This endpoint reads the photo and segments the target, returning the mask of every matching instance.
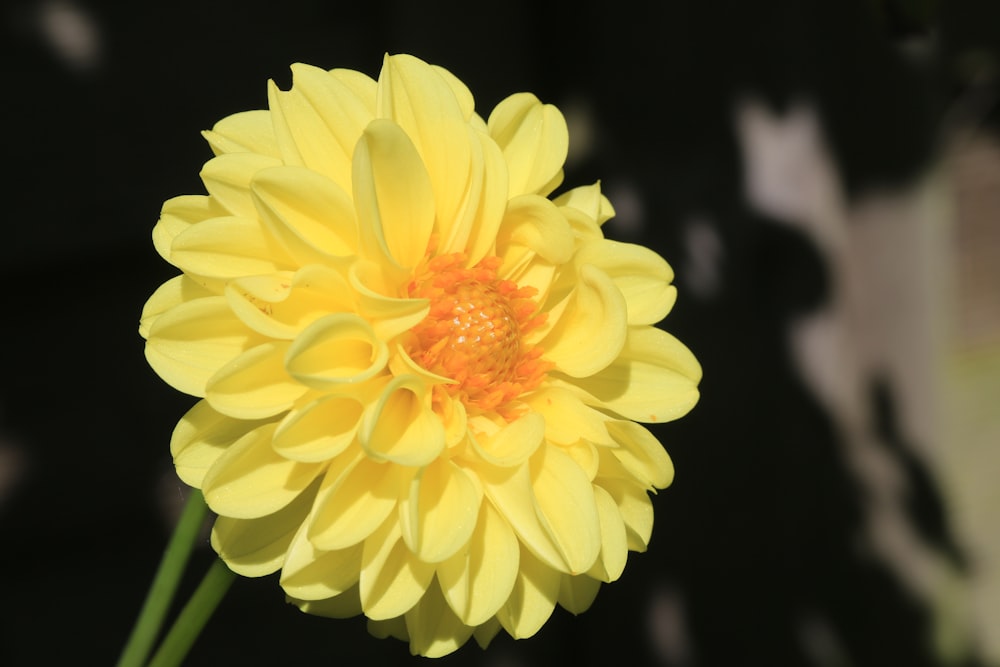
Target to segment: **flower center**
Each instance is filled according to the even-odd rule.
[[[551,364],[541,359],[541,349],[524,341],[525,334],[545,321],[545,315],[536,313],[535,289],[530,287],[519,288],[515,283],[496,276],[501,260],[496,257],[485,258],[472,268],[464,268],[466,257],[462,252],[435,257],[422,266],[408,286],[409,296],[430,299],[430,312],[410,333],[404,347],[411,358],[428,371],[454,380],[453,384],[443,385],[444,390],[462,400],[467,409],[496,412],[508,419],[513,417],[512,399],[538,386]]]

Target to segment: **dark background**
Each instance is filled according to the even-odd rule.
[[[117,657],[159,558],[180,498],[166,446],[173,424],[193,401],[164,385],[145,364],[136,322],[145,298],[175,272],[154,253],[149,234],[165,198],[203,191],[197,174],[210,152],[198,133],[229,113],[265,106],[268,77],[288,88],[291,62],[354,68],[376,77],[384,52],[408,52],[448,68],[471,87],[482,115],[509,93],[529,89],[547,102],[586,113],[595,126],[592,148],[567,169],[568,186],[602,180],[606,190],[639,193],[645,226],[608,228],[610,235],[649,244],[679,268],[685,261],[680,224],[694,214],[712,218],[726,250],[721,287],[711,298],[692,298],[679,275],[680,299],[664,325],[690,346],[705,367],[702,400],[690,416],[657,430],[679,471],[674,486],[655,497],[656,527],[648,553],[633,555],[620,582],[604,587],[592,609],[576,619],[559,610],[534,639],[515,643],[503,634],[486,653],[471,643],[443,665],[806,665],[940,665],[929,646],[929,613],[884,565],[857,548],[861,500],[841,457],[828,416],[802,385],[782,341],[788,317],[822,305],[828,286],[823,259],[805,238],[750,211],[741,198],[742,174],[732,120],[733,102],[752,92],[779,110],[805,95],[816,103],[850,195],[911,181],[935,160],[944,109],[974,84],[965,65],[1000,53],[1000,12],[993,2],[876,1],[670,2],[477,3],[337,2],[315,0],[135,3],[5,2],[2,16],[3,241],[0,245],[0,441],[2,445],[0,665],[110,663]],[[188,664],[402,664],[411,661],[404,643],[369,637],[363,619],[338,621],[309,617],[286,605],[275,578],[237,581],[191,654]],[[925,536],[944,550],[953,550],[938,492],[928,483],[917,520],[936,527]],[[657,650],[650,624],[676,607],[683,610],[682,637],[671,651]],[[93,29],[94,41],[54,47],[52,31],[66,28],[67,7]],[[836,640],[824,653],[802,639],[803,619],[820,618]],[[213,556],[204,546],[195,555],[189,592]],[[891,431],[891,397],[882,398],[887,431]],[[928,48],[917,58],[903,55],[914,42]]]

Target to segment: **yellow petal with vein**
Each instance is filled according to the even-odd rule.
[[[572,458],[555,447],[549,446],[541,449],[531,460],[532,486],[536,511],[544,528],[559,551],[571,574],[586,572],[593,564],[600,550],[600,528],[597,510],[590,481]]]
[[[573,258],[577,265],[590,264],[598,267],[612,279],[625,298],[627,305],[628,321],[630,325],[654,324],[667,316],[676,299],[676,288],[670,284],[674,277],[672,269],[661,256],[649,249],[635,244],[623,243],[603,239],[584,244]]]
[[[203,221],[189,227],[174,238],[170,252],[171,263],[184,271],[199,276],[224,280],[251,275],[272,273],[292,268],[293,260],[279,248],[257,219],[242,217],[221,217]]]
[[[642,426],[630,421],[609,421],[607,425],[609,433],[620,446],[612,452],[637,481],[647,486],[662,489],[670,485],[674,475],[674,468],[669,456],[655,436]]]
[[[621,479],[597,478],[596,483],[607,491],[614,501],[623,520],[626,531],[628,549],[633,551],[644,552],[647,548],[653,525],[653,507],[647,492],[638,484]]]
[[[535,452],[544,439],[546,423],[542,415],[534,412],[529,412],[491,433],[480,432],[474,436],[472,443],[475,450],[483,460],[493,465],[508,467],[522,464]]]
[[[406,629],[409,637],[411,654],[432,658],[440,657],[453,652],[463,645],[473,634],[474,628],[463,623],[447,605],[436,581],[432,581],[426,592],[419,602],[405,614]]]
[[[558,604],[571,613],[580,614],[587,610],[595,600],[600,587],[600,582],[586,575],[562,575],[560,582],[560,588],[558,596]]]
[[[175,237],[193,224],[212,218],[225,216],[228,212],[210,197],[203,195],[182,195],[168,200],[163,204],[160,217],[152,232],[153,244],[158,253],[170,263],[171,246]]]
[[[149,338],[149,332],[154,322],[161,314],[182,303],[214,295],[214,293],[186,275],[180,275],[162,284],[150,297],[144,305],[141,313],[139,333],[145,338]]]
[[[256,173],[265,168],[279,166],[283,163],[279,159],[254,153],[230,153],[218,156],[208,161],[201,171],[201,178],[210,196],[231,214],[240,217],[256,217],[256,209],[250,195],[250,183]]]
[[[621,514],[615,501],[604,488],[594,485],[593,490],[600,520],[602,546],[600,554],[594,565],[588,573],[591,577],[609,583],[618,579],[623,571],[627,560],[628,543],[625,526]]]

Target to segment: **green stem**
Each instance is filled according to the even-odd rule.
[[[208,620],[228,590],[235,578],[234,574],[222,560],[215,560],[201,583],[185,606],[150,663],[148,667],[175,667],[181,663]]]
[[[140,667],[144,664],[162,625],[207,512],[201,491],[192,490],[187,500],[180,519],[168,544],[133,630],[117,663],[118,667]]]

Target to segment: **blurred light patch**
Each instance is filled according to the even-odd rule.
[[[654,588],[650,599],[647,619],[650,638],[654,653],[664,665],[671,667],[685,667],[694,664],[693,657],[682,597],[676,588],[665,583],[661,583]]]
[[[685,254],[679,270],[686,289],[696,298],[709,301],[717,296],[722,286],[722,265],[724,258],[724,247],[720,236],[714,225],[705,218],[693,218],[684,227],[684,244]]]
[[[94,16],[87,10],[68,0],[49,0],[39,4],[37,16],[38,28],[44,40],[56,55],[72,69],[83,72],[91,72],[99,68],[102,63],[103,52],[101,30]]]

